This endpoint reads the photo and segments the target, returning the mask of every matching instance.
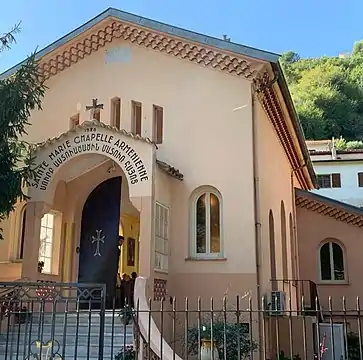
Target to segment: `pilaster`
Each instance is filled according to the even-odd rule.
[[[25,229],[24,252],[22,266],[22,277],[33,281],[37,280],[38,274],[38,262],[40,242],[40,235],[41,219],[44,214],[48,211],[49,207],[46,203],[42,202],[28,202],[27,206],[26,219]]]
[[[153,251],[154,247],[153,240],[154,242],[153,229],[154,224],[153,220],[154,206],[153,197],[134,197],[130,198],[131,201],[140,214],[140,231],[139,264],[139,274],[137,275],[147,278],[151,276],[154,266],[154,253]]]

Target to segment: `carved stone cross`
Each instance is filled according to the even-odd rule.
[[[99,110],[103,109],[104,105],[105,104],[98,104],[98,99],[96,98],[97,99],[92,99],[92,105],[88,106],[86,106],[86,111],[90,111],[90,120],[93,121],[91,120],[95,119],[95,115],[97,110],[99,111]]]

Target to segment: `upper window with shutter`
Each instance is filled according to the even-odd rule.
[[[340,188],[341,186],[341,177],[340,173],[334,173],[330,176],[332,176],[332,187],[335,188]]]
[[[101,120],[101,114],[100,109],[95,109],[93,113],[93,118],[98,121],[100,122]]]
[[[132,124],[131,128],[132,133],[136,134],[141,136],[141,132],[142,114],[142,105],[140,102],[132,101]]]
[[[121,99],[117,97],[116,97],[111,100],[111,126],[113,126],[117,128],[118,129],[120,129],[121,113]]]
[[[332,174],[323,174],[317,175],[317,180],[319,188],[340,188],[341,186],[341,177],[340,173],[334,173]]]
[[[163,140],[163,108],[159,106],[153,105],[153,138],[156,144],[162,144]]]
[[[359,187],[363,187],[363,172],[359,172],[358,175],[358,185]]]
[[[76,114],[70,118],[69,128],[72,129],[79,125],[80,123],[80,114],[78,113]]]

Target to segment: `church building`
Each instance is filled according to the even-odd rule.
[[[41,110],[32,113],[25,140],[35,144],[35,179],[26,191],[30,199],[25,203],[19,202],[8,220],[2,223],[4,239],[0,243],[0,282],[24,279],[35,281],[106,283],[108,299],[113,299],[117,273],[135,273],[147,279],[147,295],[157,301],[175,297],[183,307],[183,299],[188,296],[190,307],[195,307],[199,296],[209,305],[210,297],[220,300],[226,295],[230,298],[249,293],[256,309],[261,299],[274,291],[284,291],[296,310],[302,287],[296,285],[302,280],[320,284],[346,281],[344,239],[334,240],[338,236],[355,238],[363,223],[363,214],[356,209],[308,192],[316,187],[315,175],[302,131],[279,61],[279,55],[185,30],[111,8],[37,53],[40,70],[46,80],[47,88]],[[337,244],[342,254],[343,273],[338,276],[332,263],[320,277],[319,249],[326,243]],[[11,76],[22,63],[1,74],[2,79]],[[307,261],[313,261],[313,266],[307,269]],[[310,231],[319,227],[318,236]],[[328,245],[328,254],[332,253],[333,245]]]

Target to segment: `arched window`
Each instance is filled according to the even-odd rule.
[[[286,225],[286,218],[284,202],[282,200],[281,203],[281,209],[280,214],[281,220],[280,224],[281,228],[281,238],[282,244],[281,242],[282,252],[282,266],[283,280],[288,280],[289,275],[288,274],[288,251],[287,246]]]
[[[222,256],[222,212],[221,195],[214,189],[210,187],[206,187],[195,191],[192,197],[192,213],[192,256],[205,257]]]
[[[270,260],[270,266],[272,285],[274,291],[276,286],[277,286],[276,281],[276,274],[277,276],[276,267],[276,260],[275,239],[274,218],[272,210],[270,210],[269,215],[269,230]]]
[[[292,279],[295,280],[297,279],[297,255],[295,239],[294,235],[294,231],[292,214],[290,212],[289,219],[289,226],[290,238],[291,258],[292,275]]]
[[[319,252],[320,272],[320,279],[323,281],[344,281],[346,277],[345,275],[344,262],[344,255],[342,247],[336,242],[332,241],[323,244],[320,248]]]
[[[24,244],[25,234],[26,214],[26,204],[25,204],[22,209],[20,214],[20,226],[17,254],[17,259],[21,260],[22,258],[23,260]]]

